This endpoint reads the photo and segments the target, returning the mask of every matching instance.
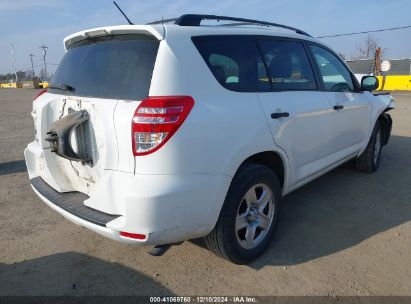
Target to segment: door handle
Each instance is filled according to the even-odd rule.
[[[345,107],[342,105],[334,105],[333,109],[336,110],[341,110]]]
[[[289,113],[287,112],[278,112],[276,113],[272,113],[271,116],[272,119],[277,119],[283,117],[289,117]]]

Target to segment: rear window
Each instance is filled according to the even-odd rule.
[[[192,38],[193,42],[210,69],[217,81],[224,87],[232,91],[245,92],[255,92],[257,87],[257,82],[256,61],[257,57],[255,45],[251,37],[247,36],[201,36]]]
[[[49,92],[60,94],[67,94],[79,96],[119,99],[136,100],[140,100],[148,96],[151,79],[159,45],[159,41],[153,37],[148,35],[118,35],[114,36],[106,36],[86,39],[73,44],[64,56],[50,84],[74,87],[74,91],[66,91],[58,89],[49,89]]]

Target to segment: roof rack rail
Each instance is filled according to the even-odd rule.
[[[223,24],[227,26],[242,25],[253,24],[265,26],[270,26],[282,28],[294,31],[299,34],[304,35],[309,37],[313,37],[305,32],[299,29],[290,26],[258,20],[242,18],[233,17],[225,16],[209,15],[195,14],[184,14],[178,18],[170,19],[148,23],[149,24],[157,24],[166,23],[170,22],[175,21],[174,23],[181,26],[200,26],[202,20],[219,20],[217,21],[225,20],[230,21],[241,22],[236,24],[235,23]]]
[[[151,25],[160,24],[174,22],[178,20],[178,18],[173,18],[169,19],[164,19],[160,20],[147,23],[147,25]]]
[[[233,17],[225,16],[207,15],[193,14],[186,14],[181,16],[178,18],[167,19],[151,22],[146,24],[158,24],[174,22],[176,24],[182,26],[200,26],[202,20],[213,20],[222,21],[220,20],[235,21],[239,23],[235,23],[223,24],[226,26],[231,26],[253,24],[267,26],[272,26],[282,28],[293,31],[297,33],[305,36],[312,37],[311,35],[297,28],[282,24],[264,21],[251,19]]]

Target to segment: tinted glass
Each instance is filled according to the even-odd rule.
[[[84,96],[104,98],[139,100],[145,98],[148,94],[153,70],[159,44],[159,41],[153,37],[146,35],[119,35],[115,36],[107,36],[84,40],[74,44],[65,54],[51,82],[53,84],[63,84],[68,85],[74,88],[75,92],[66,92],[62,90],[51,89],[48,91],[60,94],[71,94],[79,96]]]
[[[266,68],[262,59],[261,56],[257,56],[257,60],[256,58],[257,64],[257,83],[259,91],[267,91],[271,90],[271,86],[267,72]]]
[[[251,37],[239,36],[203,36],[192,38],[193,42],[207,64],[217,81],[224,87],[230,90],[248,92],[256,91],[257,86],[256,79],[256,49],[253,41]]]
[[[336,91],[353,91],[354,87],[352,79],[349,71],[343,64],[335,55],[328,51],[323,48],[315,46],[311,46],[311,48],[320,71],[321,76],[323,80],[325,90]]]
[[[258,43],[264,59],[268,68],[268,73],[271,80],[272,88],[274,90],[312,90],[317,88],[314,75],[306,52],[302,43],[287,41],[280,41],[266,39],[262,40],[259,40]]]

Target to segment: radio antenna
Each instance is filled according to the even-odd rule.
[[[116,2],[117,1],[113,1],[114,4],[125,18],[130,25],[134,25],[135,24],[130,21],[130,20],[122,10]]]

